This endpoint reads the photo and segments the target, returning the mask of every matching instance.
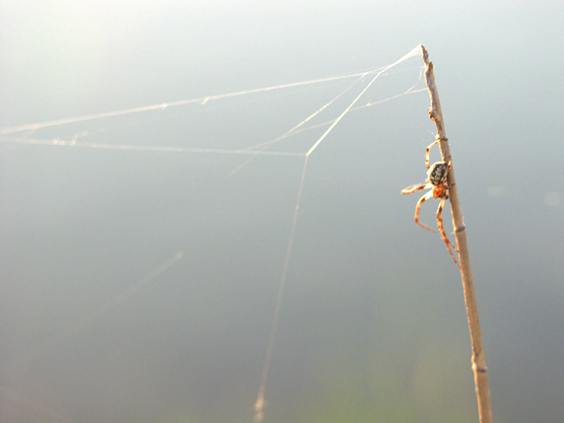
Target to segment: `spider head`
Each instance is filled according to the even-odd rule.
[[[444,162],[435,162],[429,169],[427,173],[428,181],[434,186],[438,186],[446,182],[447,176],[448,176],[448,172],[451,166],[450,161],[448,164]]]

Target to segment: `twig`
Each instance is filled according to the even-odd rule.
[[[455,178],[454,165],[452,165],[447,178],[456,241],[459,251],[459,259],[466,306],[467,310],[472,347],[472,368],[474,372],[480,423],[492,423],[492,418],[488,378],[477,306],[464,222],[458,195],[458,190]],[[425,78],[431,100],[431,107],[429,111],[429,116],[435,123],[437,130],[436,138],[439,144],[443,161],[447,163],[452,161],[449,144],[444,125],[443,117],[433,71],[433,64],[429,60],[427,50],[421,45],[423,58],[426,67]]]

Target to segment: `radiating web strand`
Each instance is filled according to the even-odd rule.
[[[304,157],[305,153],[293,152],[262,151],[235,149],[220,149],[206,148],[184,147],[156,146],[147,146],[97,143],[69,141],[64,141],[56,139],[52,140],[28,138],[4,137],[0,137],[0,142],[6,142],[24,144],[46,145],[71,147],[94,148],[116,150],[133,150],[144,151],[167,152],[201,153],[218,154],[260,155],[281,156],[293,156]]]
[[[273,140],[268,141],[248,148],[247,149],[253,148],[257,148],[260,146],[268,144],[269,145],[274,143],[301,133],[309,131],[325,126],[332,124],[336,119],[327,121],[317,124],[313,125],[306,128],[300,128],[290,133],[287,133]],[[396,99],[405,95],[413,94],[421,92],[427,92],[426,88],[415,90],[411,90],[412,88],[400,94],[389,97],[379,100],[368,103],[364,105],[352,108],[350,111],[355,111],[370,107],[389,101]]]
[[[335,97],[321,107],[299,123],[295,126],[282,135],[277,138],[273,140],[258,144],[247,148],[248,150],[267,146],[277,142],[284,138],[288,137],[302,126],[320,113],[333,103],[360,81],[365,77],[364,73],[360,78]]]
[[[292,223],[289,240],[287,246],[285,258],[279,286],[273,318],[267,348],[265,359],[261,376],[261,380],[255,405],[255,422],[260,422],[264,417],[263,409],[265,402],[264,397],[270,364],[281,306],[291,254],[298,215],[303,189],[308,159],[306,155],[304,162]]]
[[[297,221],[299,208],[303,190],[304,183],[308,160],[310,155],[337,124],[362,96],[377,78],[385,71],[411,57],[418,55],[420,50],[420,46],[418,46],[394,63],[383,68],[370,82],[363,90],[315,143],[306,154],[304,162],[292,224],[279,286],[271,329],[264,363],[256,402],[255,403],[255,413],[254,422],[259,423],[264,417],[265,396],[264,397],[270,364],[279,317],[286,279],[287,273],[289,266],[293,242]]]
[[[333,123],[326,131],[317,141],[310,149],[306,154],[307,157],[313,152],[332,130],[339,122],[349,111],[354,105],[364,94],[373,83],[377,80],[380,75],[389,69],[404,61],[409,58],[419,54],[419,49],[421,48],[417,47],[397,61],[392,64],[385,67],[377,73],[373,79],[367,85],[361,92],[353,101]]]
[[[13,132],[28,131],[25,135],[18,137],[0,137],[0,142],[27,144],[34,144],[83,147],[122,150],[130,150],[195,153],[230,154],[247,154],[252,156],[261,155],[296,156],[304,156],[304,153],[272,152],[250,152],[249,150],[263,146],[267,146],[296,134],[330,124],[336,125],[336,120],[342,117],[306,128],[299,129],[304,124],[324,109],[345,92],[358,82],[356,81],[338,96],[286,133],[276,139],[238,150],[157,146],[145,146],[110,144],[98,143],[78,142],[74,139],[69,141],[54,139],[50,140],[27,138],[34,132],[44,126],[50,126],[41,124],[33,124],[22,127],[0,129],[0,134]],[[300,85],[355,76],[360,76],[359,81],[365,76],[376,71],[372,71],[342,76],[280,86],[270,87],[242,92],[232,93],[234,95],[273,89],[289,86]],[[426,90],[413,90],[417,83],[403,93],[351,109],[356,110],[382,103],[406,95]],[[193,99],[180,102],[149,106],[142,110],[149,110],[166,106],[182,104],[201,99]],[[251,161],[253,157],[250,158],[227,175],[227,178],[242,168]],[[139,108],[114,112],[119,114],[128,112],[143,111]],[[46,124],[57,124],[70,123],[65,120],[48,122]],[[393,65],[378,69],[379,75]],[[404,58],[400,59],[396,64],[405,59],[411,57],[409,52]],[[213,97],[218,98],[231,95],[227,94]],[[323,137],[327,135],[332,128],[331,127]],[[321,142],[318,140],[315,147]],[[105,117],[100,115],[96,117]]]
[[[291,136],[296,131],[306,123],[316,116],[328,107],[344,94],[355,85],[365,77],[364,73],[360,78],[331,100],[299,123],[295,126],[282,135],[273,140],[268,141],[248,147],[244,150],[252,150],[258,148],[262,149],[259,151],[263,151],[271,145],[282,140]],[[256,156],[250,157],[226,175],[226,179],[232,176],[236,173],[241,170],[253,160]]]
[[[267,152],[253,151],[254,148],[258,148],[262,146],[267,146],[297,134],[335,123],[336,119],[327,121],[305,128],[298,125],[292,130],[277,138],[264,143],[237,150],[188,147],[146,146],[82,142],[74,140],[69,141],[65,141],[57,139],[47,139],[27,138],[34,130],[22,137],[0,137],[0,142],[18,144],[46,145],[70,147],[97,148],[101,149],[122,150],[133,150],[163,152],[194,153],[227,154],[237,154],[254,156],[259,155],[290,156],[305,156],[305,153],[279,152],[273,151]],[[412,91],[412,87],[403,93],[350,109],[354,111],[369,107],[398,98],[404,95],[413,94],[420,92],[427,92],[426,88]],[[232,175],[236,171],[241,169],[237,168],[228,175]],[[243,167],[248,161],[239,166]]]
[[[91,114],[77,117],[62,119],[4,128],[0,128],[0,135],[4,135],[28,130],[32,130],[41,128],[104,118],[161,109],[194,103],[206,104],[208,101],[221,99],[256,93],[264,92],[310,84],[325,82],[354,77],[363,75],[378,71],[378,69],[374,71],[358,73],[299,82],[241,91],[183,100],[146,106],[137,107],[114,111]]]
[[[87,325],[99,319],[110,310],[114,308],[129,298],[142,288],[153,281],[184,256],[184,252],[179,252],[141,279],[130,285],[127,289],[111,298],[99,307],[82,318],[72,323],[60,334],[49,339],[38,349],[30,352],[26,355],[17,359],[16,361],[10,364],[10,368],[13,368],[20,364],[52,351],[56,347],[71,336],[77,333]]]
[[[300,129],[301,126],[306,123],[326,108],[357,83],[364,78],[365,74],[363,74],[360,79],[356,81],[344,91],[325,105],[291,129],[282,135],[272,140],[268,141],[248,147],[244,150],[250,150],[256,148],[266,149],[267,147],[284,139],[292,136],[296,134],[311,130],[334,123],[339,118],[329,121],[323,122],[319,124],[305,128]],[[350,109],[353,111],[359,110],[364,108],[369,107],[395,99],[405,95],[421,92],[427,92],[426,88],[415,90],[413,90],[421,80],[422,73],[421,71],[418,81],[411,87],[403,93],[380,100],[368,103],[369,104]],[[229,178],[249,164],[256,156],[250,157],[226,175],[226,178]]]

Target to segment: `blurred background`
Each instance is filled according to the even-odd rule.
[[[335,1],[277,2],[239,1],[4,1],[1,6],[0,217],[0,420],[4,422],[251,422],[306,153],[372,78],[369,74],[291,136],[260,150],[299,155],[260,155],[189,152],[188,148],[239,150],[277,139],[348,88],[358,76],[28,130],[10,131],[5,128],[359,73],[391,64],[423,42],[433,61],[467,229],[489,372],[494,422],[557,422],[564,416],[564,79],[564,3],[555,1],[447,2]],[[477,422],[469,336],[460,276],[439,235],[423,230],[412,221],[418,195],[401,196],[400,189],[425,180],[424,148],[434,140],[434,126],[427,116],[429,99],[424,86],[421,57],[414,57],[383,73],[356,105],[367,106],[350,111],[309,157],[266,392],[265,422]],[[435,226],[436,200],[422,207],[421,221]],[[444,215],[448,234],[453,231],[448,206]],[[92,146],[134,146],[119,150]]]

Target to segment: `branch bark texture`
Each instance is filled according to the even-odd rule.
[[[478,312],[468,248],[466,232],[456,183],[454,162],[451,157],[450,148],[446,132],[433,70],[433,64],[429,60],[427,50],[421,45],[423,58],[426,67],[425,78],[431,100],[431,106],[429,110],[429,117],[434,121],[437,131],[436,138],[439,142],[443,162],[452,162],[447,181],[449,189],[449,194],[456,242],[459,249],[459,258],[464,294],[468,317],[472,348],[472,367],[474,374],[479,413],[480,423],[492,423],[489,385]]]

